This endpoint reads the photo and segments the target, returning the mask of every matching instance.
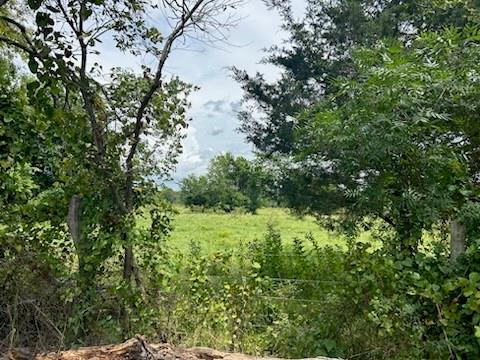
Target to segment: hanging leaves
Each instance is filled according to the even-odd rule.
[[[43,4],[43,0],[28,0],[27,2],[29,7],[33,10],[38,10],[41,6]]]

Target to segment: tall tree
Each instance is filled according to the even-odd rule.
[[[235,76],[243,88],[245,104],[248,110],[240,113],[241,130],[257,149],[266,154],[276,153],[287,154],[292,149],[293,131],[296,122],[295,117],[302,110],[318,101],[325,95],[336,91],[336,79],[341,76],[356,77],[355,68],[352,63],[352,50],[357,47],[372,46],[381,38],[395,38],[407,44],[420,32],[439,30],[446,26],[463,26],[478,18],[478,3],[472,0],[462,1],[451,1],[357,0],[307,0],[305,6],[305,16],[298,18],[294,13],[290,0],[265,0],[266,4],[280,13],[282,20],[282,29],[287,32],[288,36],[283,45],[276,45],[267,50],[267,54],[263,62],[278,67],[281,72],[280,80],[270,83],[259,73],[252,75],[240,69],[234,69]]]
[[[406,243],[415,242],[419,232],[441,216],[433,213],[443,206],[418,199],[416,193],[433,194],[435,181],[441,181],[440,173],[445,164],[434,169],[421,153],[422,141],[413,139],[415,132],[411,126],[402,139],[392,138],[399,132],[384,133],[378,128],[374,138],[362,131],[375,123],[368,117],[380,116],[386,119],[384,131],[387,125],[397,129],[399,115],[393,107],[403,93],[399,90],[389,104],[383,97],[396,92],[396,84],[408,87],[400,76],[390,83],[376,83],[377,89],[382,89],[386,94],[378,94],[373,86],[361,104],[361,97],[347,92],[345,82],[352,86],[357,82],[363,89],[367,89],[365,67],[358,66],[359,59],[353,56],[357,48],[376,48],[382,45],[382,39],[397,41],[401,51],[414,50],[415,39],[422,33],[439,31],[446,27],[464,28],[479,21],[478,1],[379,1],[357,0],[327,1],[307,0],[305,17],[299,20],[294,16],[290,2],[272,0],[265,2],[280,12],[283,18],[283,28],[290,35],[285,45],[272,47],[264,61],[280,68],[283,73],[279,81],[267,83],[261,74],[253,76],[236,69],[235,74],[245,92],[245,104],[254,108],[240,114],[241,129],[261,153],[276,164],[282,184],[282,193],[292,207],[319,215],[331,214],[343,210],[352,226],[367,215],[381,216],[397,230]],[[400,161],[398,166],[411,166],[411,171],[392,170],[396,190],[387,197],[381,181],[369,190],[369,177],[374,178],[394,164],[390,156],[397,152],[400,159],[411,151],[418,162],[410,164]],[[313,109],[320,102],[322,120],[311,121],[307,131],[298,115],[306,109]],[[395,208],[395,221],[385,212],[385,207],[391,210]],[[421,213],[412,214],[406,211],[414,201],[413,208]],[[330,126],[346,126],[331,134]],[[390,74],[391,69],[385,64],[383,70]],[[441,64],[452,71],[451,64]],[[381,66],[370,59],[372,66]],[[410,111],[418,110],[413,103]],[[444,141],[444,156],[448,146]],[[391,138],[390,145],[383,140]],[[451,234],[463,234],[462,230]],[[412,74],[403,74],[407,79]],[[383,113],[388,108],[392,113]],[[352,120],[357,116],[358,124]],[[379,57],[388,55],[376,53]],[[429,186],[424,182],[433,181]],[[420,64],[424,59],[416,59]]]
[[[164,0],[158,5],[142,0],[69,0],[32,0],[25,4],[27,9],[17,10],[21,4],[8,4],[2,8],[0,42],[26,57],[29,68],[37,80],[30,85],[32,97],[48,94],[56,105],[62,108],[69,108],[78,104],[82,110],[90,146],[85,152],[75,154],[81,162],[86,164],[87,180],[76,179],[84,173],[71,173],[71,198],[81,200],[81,210],[72,213],[88,215],[81,219],[71,216],[69,222],[72,229],[85,226],[100,227],[102,232],[119,235],[125,250],[124,261],[124,278],[129,282],[136,271],[132,239],[128,236],[135,210],[139,206],[137,190],[147,183],[146,176],[174,163],[175,156],[180,150],[181,129],[186,127],[185,110],[188,105],[186,98],[191,88],[176,78],[166,79],[164,72],[166,62],[177,42],[186,37],[200,37],[204,40],[223,38],[224,30],[233,24],[230,16],[223,12],[240,4],[240,0],[194,0],[181,2]],[[150,59],[154,66],[143,66],[143,75],[124,70],[112,70],[108,80],[102,79],[102,67],[96,61],[98,55],[102,56],[101,41],[111,41],[118,51]],[[78,245],[80,258],[90,257],[102,245],[92,242],[91,231],[80,232],[82,245]],[[158,11],[160,7],[170,30],[164,35],[149,20],[149,14]],[[97,264],[81,261],[88,279],[90,273],[98,271]],[[104,251],[97,262],[108,256],[112,240],[108,240]],[[65,132],[74,132],[77,124],[66,124]],[[90,182],[90,187],[78,185]],[[72,203],[71,210],[79,206]],[[163,161],[153,162],[160,157]]]
[[[295,131],[295,147],[293,153],[294,175],[287,183],[302,177],[310,183],[303,188],[295,184],[289,197],[294,207],[323,214],[330,204],[330,211],[342,210],[347,224],[364,225],[366,219],[382,219],[397,232],[400,247],[415,252],[423,230],[429,230],[433,225],[462,217],[466,211],[479,202],[480,192],[478,157],[480,153],[480,142],[478,120],[479,108],[476,99],[478,95],[477,76],[480,72],[477,64],[480,58],[478,28],[460,30],[451,29],[438,34],[426,33],[407,47],[398,43],[360,51],[355,55],[355,66],[360,76],[354,80],[345,80],[339,84],[339,91],[302,115]],[[321,203],[324,192],[336,197],[337,201],[329,204]]]

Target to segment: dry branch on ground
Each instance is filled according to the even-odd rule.
[[[137,337],[120,344],[79,348],[80,349],[33,355],[24,350],[13,350],[4,356],[0,358],[0,360],[102,360],[214,360],[218,359],[225,360],[281,360],[274,358],[265,358],[255,357],[237,353],[226,353],[203,347],[189,348],[176,347],[169,344],[149,344],[141,337]],[[323,357],[319,357],[314,359],[301,359],[304,360],[341,360]]]

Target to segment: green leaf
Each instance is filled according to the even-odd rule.
[[[480,339],[480,326],[475,326],[475,337],[479,339]]]
[[[261,264],[260,264],[257,262],[253,262],[252,267],[255,269],[259,269],[261,268]]]
[[[84,6],[85,7],[82,7],[81,11],[81,15],[85,20],[89,18],[92,14],[93,13],[92,9],[88,8]]]
[[[44,28],[42,27],[52,26],[54,25],[54,21],[53,20],[48,13],[42,12],[38,12],[36,15],[36,23],[38,26]]]
[[[28,0],[27,2],[29,7],[33,10],[35,10],[39,9],[43,2],[43,0]]]
[[[38,70],[38,64],[36,60],[33,56],[30,56],[28,63],[28,66],[30,70],[32,73],[36,73]]]

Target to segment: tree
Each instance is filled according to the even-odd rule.
[[[409,242],[418,237],[418,232],[433,221],[442,217],[432,213],[439,209],[440,205],[423,203],[423,212],[401,218],[405,210],[397,207],[398,223],[373,208],[378,205],[381,210],[387,201],[394,201],[393,207],[411,200],[400,199],[407,194],[400,191],[395,200],[387,197],[374,185],[368,197],[365,192],[368,188],[366,178],[373,175],[369,172],[370,162],[379,157],[386,143],[382,140],[394,136],[383,133],[374,139],[358,130],[357,138],[351,136],[350,130],[355,131],[357,125],[352,122],[344,132],[329,133],[330,129],[324,124],[338,124],[338,118],[350,116],[344,106],[353,104],[349,94],[345,92],[345,82],[364,84],[366,67],[357,66],[359,59],[353,56],[359,48],[376,49],[384,38],[397,42],[396,48],[405,52],[411,48],[419,34],[438,31],[449,26],[464,28],[479,21],[478,3],[471,1],[348,1],[328,2],[312,0],[307,2],[305,18],[298,20],[293,16],[290,2],[274,1],[266,2],[283,15],[283,27],[290,35],[285,47],[273,46],[264,61],[277,66],[283,71],[281,79],[273,83],[266,82],[260,73],[253,77],[235,68],[235,75],[245,91],[245,103],[253,108],[241,114],[242,130],[266,160],[276,167],[277,178],[282,182],[280,191],[289,205],[300,211],[312,212],[318,215],[330,215],[346,209],[343,226],[356,224],[366,215],[384,216],[402,235]],[[418,163],[412,165],[412,172],[399,172],[393,179],[411,184],[414,169],[419,173],[427,174],[431,166],[420,165],[421,156]],[[305,114],[301,120],[298,115],[305,111],[312,112],[318,103],[324,121],[311,121],[307,131],[304,126]],[[392,103],[371,104],[366,101],[362,104],[358,101],[356,109],[350,109],[352,115],[354,111],[377,109],[380,104],[394,111]],[[402,145],[416,147],[415,140],[392,139],[391,146],[397,145],[399,153]],[[401,79],[379,85],[388,94],[394,92],[398,82],[402,83]],[[390,124],[395,124],[396,113],[386,114],[380,108],[382,116],[387,118]],[[426,194],[434,189],[425,184],[418,183],[419,191]],[[367,203],[359,204],[356,191],[361,190]],[[378,96],[373,87],[366,95],[377,101]],[[430,179],[439,180],[440,173],[435,172]],[[356,173],[348,171],[357,163]],[[339,158],[345,159],[340,165],[335,163]],[[389,158],[385,157],[386,164],[393,165]],[[352,190],[348,197],[345,192],[346,188]],[[380,66],[370,59],[371,66]],[[387,56],[380,52],[372,56]],[[373,173],[380,171],[375,164]],[[349,161],[344,158],[350,150]],[[345,141],[342,146],[334,141]],[[462,234],[461,230],[451,234]],[[257,118],[251,115],[261,113]],[[323,149],[317,152],[312,148]]]
[[[267,173],[254,161],[250,161],[241,156],[234,157],[231,153],[226,153],[213,158],[210,163],[207,174],[204,176],[196,177],[192,175],[182,180],[181,186],[184,202],[187,206],[197,206],[213,208],[217,207],[227,211],[231,211],[236,208],[246,208],[249,212],[254,213],[261,206],[262,200],[267,194]]]
[[[188,206],[193,206],[206,207],[209,205],[208,192],[208,185],[207,178],[204,176],[195,177],[193,174],[181,180],[181,195],[183,203]]]
[[[246,199],[243,206],[245,206],[249,212],[255,213],[257,208],[261,205],[261,199],[266,195],[267,175],[260,166],[260,164],[254,161],[250,161],[240,155],[236,157],[227,152],[214,158],[210,165],[208,174],[210,179],[219,183],[223,181],[230,182],[232,187],[242,194]]]
[[[86,150],[86,138],[82,136],[82,118],[77,111],[55,108],[49,96],[38,96],[34,99],[29,98],[31,78],[23,74],[17,69],[18,61],[2,50],[2,58],[0,62],[0,208],[0,223],[0,307],[7,309],[27,299],[46,312],[45,299],[56,305],[63,284],[70,280],[65,274],[71,269],[72,261],[70,250],[71,240],[65,230],[65,209],[68,202],[68,188],[62,178],[72,169],[71,159]],[[11,342],[23,341],[23,336],[30,331],[3,312],[0,320],[3,324],[0,337],[7,337],[8,329],[15,327],[15,334],[8,335]],[[29,309],[19,310],[23,324],[31,324],[33,319]],[[66,314],[58,311],[48,318],[53,322],[60,320]],[[73,128],[68,134],[63,131],[67,123]],[[77,167],[84,166],[78,160]],[[56,337],[52,336],[52,344]],[[76,141],[69,141],[72,137]]]
[[[153,174],[164,175],[175,165],[176,157],[181,150],[180,141],[187,123],[185,112],[188,106],[187,96],[193,88],[176,77],[167,78],[164,73],[165,64],[177,43],[185,38],[198,38],[202,41],[222,41],[226,30],[236,22],[226,10],[235,8],[242,0],[194,0],[181,2],[166,0],[157,5],[141,0],[35,0],[20,4],[5,1],[0,11],[0,42],[2,48],[20,55],[33,75],[27,85],[27,102],[37,110],[45,128],[52,129],[51,157],[45,164],[55,165],[49,170],[41,173],[50,184],[46,192],[48,199],[42,198],[44,206],[41,216],[55,215],[55,228],[61,236],[66,217],[78,261],[78,272],[76,278],[80,296],[76,300],[80,322],[86,324],[91,313],[101,275],[108,271],[108,260],[123,251],[123,281],[119,286],[118,295],[123,296],[122,329],[126,332],[130,331],[129,304],[135,308],[135,297],[126,295],[136,291],[145,299],[144,279],[134,256],[134,250],[152,251],[169,229],[168,207],[153,210],[151,237],[142,236],[135,228],[135,216],[142,206],[155,202]],[[96,61],[101,54],[101,42],[107,40],[120,52],[146,58],[153,66],[142,66],[142,73],[114,67],[106,77],[101,66]],[[149,20],[147,14],[160,11],[169,27],[165,36]],[[26,179],[33,174],[26,164],[21,177]],[[22,141],[18,136],[13,136],[14,148]],[[146,256],[152,261],[158,261],[158,257]],[[134,279],[137,288],[131,286]],[[54,236],[47,241],[56,241]]]
[[[249,141],[263,154],[289,154],[294,145],[293,133],[297,114],[306,108],[313,105],[323,97],[337,91],[336,82],[337,77],[358,77],[352,62],[352,50],[358,47],[373,47],[379,39],[392,38],[407,44],[421,32],[439,30],[446,26],[456,26],[461,27],[478,19],[478,4],[474,1],[455,1],[351,0],[332,1],[318,0],[307,0],[305,17],[297,18],[293,13],[291,1],[277,0],[266,0],[265,3],[280,13],[283,21],[282,28],[289,34],[283,46],[274,45],[268,50],[263,62],[278,67],[282,74],[279,80],[270,83],[259,73],[252,75],[240,69],[234,69],[234,74],[244,91],[244,101],[248,109],[240,113],[241,130]]]
[[[178,2],[165,0],[160,3],[172,28],[166,36],[148,22],[146,15],[159,7],[143,0],[101,1],[75,0],[66,2],[61,0],[28,1],[29,10],[23,15],[11,8],[4,11],[0,18],[2,31],[0,41],[10,48],[20,51],[28,59],[28,67],[37,79],[31,85],[32,95],[39,96],[49,93],[54,103],[63,108],[70,108],[77,103],[87,124],[89,148],[83,153],[80,161],[88,165],[89,182],[96,187],[88,189],[77,185],[86,179],[72,179],[71,199],[82,199],[83,220],[71,218],[71,224],[82,223],[82,228],[99,227],[107,233],[117,233],[125,249],[124,264],[124,279],[129,282],[136,270],[133,252],[133,239],[128,238],[128,228],[132,226],[135,209],[140,205],[138,193],[142,186],[152,186],[145,181],[148,174],[170,168],[180,148],[181,129],[186,127],[185,110],[188,105],[186,98],[191,88],[176,78],[166,80],[164,74],[164,66],[176,42],[186,36],[221,37],[224,30],[233,24],[229,16],[223,17],[224,10],[240,5],[240,0],[197,0]],[[147,57],[157,62],[153,68],[144,65],[142,75],[119,69],[113,69],[109,81],[100,80],[101,66],[92,59],[100,50],[99,43],[110,38],[119,51]],[[91,257],[92,249],[99,246],[82,235],[79,258]],[[98,269],[97,265],[110,254],[108,250],[93,263],[88,265],[89,273]],[[75,131],[70,125],[64,129],[68,132]],[[88,262],[80,261],[85,271]],[[160,154],[164,161],[156,162]],[[91,279],[90,273],[84,279]]]
[[[377,49],[364,49],[357,52],[354,58],[359,77],[354,80],[345,80],[339,83],[339,91],[300,116],[295,135],[295,147],[293,153],[293,176],[286,182],[291,184],[299,178],[306,179],[307,185],[301,189],[298,183],[290,195],[292,206],[319,214],[327,213],[321,195],[334,196],[337,200],[330,203],[330,212],[342,210],[346,223],[356,226],[365,224],[365,219],[381,219],[395,230],[399,240],[393,245],[414,253],[424,230],[429,230],[436,224],[460,218],[474,206],[478,206],[480,193],[478,157],[480,153],[480,142],[478,122],[477,85],[478,62],[480,58],[478,28],[458,30],[452,28],[441,33],[425,33],[407,47],[399,43],[383,45]],[[315,201],[306,202],[305,196]],[[305,197],[298,202],[297,195]]]

